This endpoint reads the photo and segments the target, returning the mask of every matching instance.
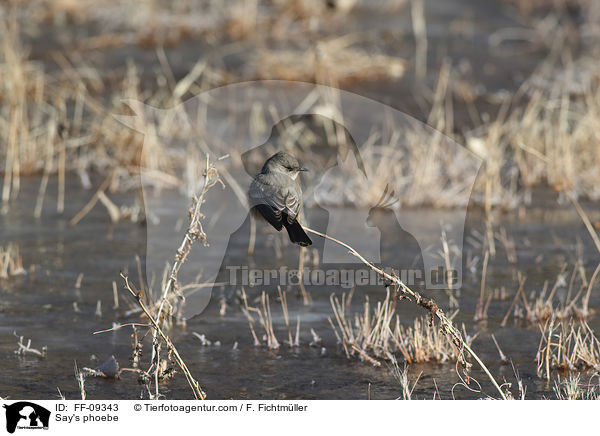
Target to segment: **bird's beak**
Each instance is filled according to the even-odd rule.
[[[309,169],[304,167],[300,167],[298,171],[305,171],[303,172],[309,171]]]

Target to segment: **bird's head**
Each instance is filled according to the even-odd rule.
[[[296,179],[300,171],[308,171],[306,168],[302,167],[296,158],[287,152],[280,151],[269,158],[265,163],[262,170],[264,172],[270,172],[274,171],[283,173],[289,176],[293,179]]]

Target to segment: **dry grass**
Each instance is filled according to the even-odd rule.
[[[255,346],[266,345],[269,350],[276,350],[280,348],[281,343],[276,336],[271,311],[270,298],[267,292],[263,291],[260,296],[258,307],[249,306],[248,297],[244,289],[242,287],[241,294],[243,304],[242,310],[248,320],[250,332],[251,332]],[[287,331],[287,344],[291,348],[300,346],[299,333],[300,335],[300,316],[297,317],[294,340],[290,324],[289,313],[287,298],[287,294],[278,287],[278,295],[285,324]],[[263,333],[260,340],[254,326],[256,321],[254,315],[258,318],[259,323]],[[320,340],[314,331],[311,330],[315,342],[319,342]]]
[[[7,279],[14,276],[25,275],[27,273],[23,266],[22,258],[18,246],[14,244],[8,244],[6,247],[0,246],[0,279]]]
[[[346,294],[342,294],[341,300],[332,293],[330,299],[335,319],[329,319],[332,327],[348,358],[359,358],[380,367],[383,360],[393,362],[397,356],[402,356],[407,363],[436,362],[455,361],[458,356],[458,349],[447,336],[440,331],[439,327],[433,324],[431,319],[423,318],[416,318],[411,326],[403,326],[396,312],[396,297],[392,297],[388,289],[385,300],[378,302],[372,309],[368,297],[365,302],[363,312],[355,315],[353,321],[347,314]],[[472,339],[467,337],[467,344],[470,344]]]
[[[144,304],[139,293],[136,293],[131,287],[127,277],[122,275],[125,282],[125,287],[131,296],[135,298],[145,316],[150,320],[150,325],[153,331],[156,332],[157,338],[153,342],[153,350],[152,363],[147,370],[135,369],[135,372],[140,373],[140,380],[146,387],[150,399],[159,399],[163,396],[160,392],[160,383],[166,382],[172,378],[174,374],[174,366],[176,365],[184,375],[194,395],[195,399],[205,399],[206,395],[198,382],[192,375],[171,339],[160,326],[160,314],[155,320],[153,315]],[[160,357],[161,346],[163,341],[167,349],[168,353],[167,360]],[[134,356],[136,351],[142,347],[135,345]],[[153,391],[151,384],[153,380],[154,387]]]
[[[564,372],[592,370],[600,371],[600,342],[591,328],[586,322],[576,324],[572,322],[558,322],[553,318],[548,321],[544,327],[540,327],[542,335],[536,357],[538,368],[538,375],[550,380],[552,370],[559,370]]]
[[[78,173],[84,186],[89,186],[89,172],[92,168],[102,170],[115,167],[123,159],[122,165],[128,164],[125,150],[132,142],[125,137],[131,135],[131,131],[122,136],[123,130],[114,126],[108,129],[102,119],[98,125],[84,123],[89,117],[109,119],[110,108],[104,108],[88,90],[91,86],[88,79],[75,69],[64,71],[65,77],[47,75],[40,64],[28,61],[20,44],[18,22],[12,17],[1,31],[3,43],[0,58],[0,79],[6,85],[0,92],[0,98],[4,103],[0,112],[0,123],[3,140],[0,155],[5,163],[3,170],[2,200],[4,209],[8,207],[9,201],[18,198],[21,177],[36,174],[43,174],[35,211],[36,216],[40,216],[49,176],[57,175],[59,185],[56,206],[58,212],[63,212],[67,170]],[[73,119],[67,119],[67,106],[75,107]],[[118,141],[125,141],[119,151]]]
[[[569,374],[566,378],[562,379],[559,377],[555,383],[553,389],[558,400],[600,400],[600,382],[592,383],[596,377],[600,377],[597,373],[590,377],[587,384],[582,383],[581,374]]]
[[[580,263],[576,263],[570,274],[565,273],[566,265],[562,269],[551,288],[547,280],[541,290],[530,292],[528,296],[524,289],[526,278],[518,272],[519,287],[501,324],[505,326],[511,316],[515,319],[524,320],[529,323],[547,323],[551,318],[559,321],[578,320],[585,320],[594,315],[595,310],[589,307],[589,301],[600,270],[600,266],[597,267],[589,280],[583,267]],[[562,297],[558,297],[558,292],[562,290]]]
[[[154,175],[153,186],[196,192],[205,156],[194,149],[172,150],[160,142],[160,135],[169,136],[185,144],[205,143],[216,156],[224,153],[228,145],[208,136],[204,126],[188,129],[184,116],[142,120],[146,147],[142,153],[142,136],[115,120],[112,114],[126,111],[117,100],[127,98],[158,106],[175,106],[187,97],[222,84],[248,79],[273,78],[314,81],[335,86],[375,80],[398,80],[409,66],[404,60],[384,53],[376,43],[382,35],[359,33],[343,34],[344,12],[313,8],[308,0],[287,2],[232,1],[226,8],[211,1],[208,6],[181,0],[166,3],[150,1],[135,5],[117,0],[102,2],[59,0],[3,3],[0,27],[0,165],[2,209],[6,211],[19,196],[22,176],[41,175],[34,216],[42,217],[50,177],[57,177],[56,211],[62,212],[73,179],[89,190],[98,179],[102,182],[87,205],[70,222],[75,225],[98,203],[105,208],[114,222],[123,219],[143,220],[140,203],[118,207],[111,198],[115,192],[139,189],[140,167]],[[485,206],[488,216],[489,251],[494,252],[493,210],[530,203],[533,187],[548,185],[567,196],[600,199],[600,69],[597,62],[598,3],[590,0],[509,0],[523,8],[553,5],[581,7],[584,23],[580,30],[581,49],[575,55],[569,48],[573,30],[556,17],[534,22],[527,38],[549,49],[549,57],[512,97],[504,101],[496,120],[478,119],[476,128],[464,133],[454,122],[454,98],[472,93],[463,89],[458,72],[448,62],[441,67],[434,89],[423,92],[431,110],[426,123],[449,137],[457,138],[484,161],[484,170],[471,196],[469,175],[473,167],[447,150],[447,144],[422,125],[406,130],[388,124],[376,125],[361,149],[369,184],[356,168],[346,167],[323,182],[322,200],[330,204],[374,205],[387,185],[398,195],[398,206],[458,207],[474,202]],[[402,325],[395,311],[395,298],[388,296],[372,308],[367,300],[363,313],[349,319],[345,302],[332,297],[335,320],[331,324],[348,356],[358,357],[376,365],[401,355],[407,362],[445,361],[457,359],[457,350],[450,340],[424,319],[417,319],[410,328]],[[555,320],[586,319],[592,312],[588,302],[597,272],[577,288],[571,279],[565,300],[556,302],[557,286],[526,296],[522,280],[510,311],[517,318],[546,323],[537,362],[548,377],[551,369],[598,368],[598,341],[586,323],[567,327]],[[102,23],[110,32],[80,40],[71,47],[48,54],[59,68],[51,73],[45,64],[30,59],[22,40],[39,24],[54,24],[57,29],[69,23],[79,26]],[[130,61],[124,73],[105,72],[87,53],[98,54],[98,50],[134,45],[155,48],[160,70],[151,89],[143,85],[139,67]],[[159,296],[140,278],[140,290],[130,289],[141,300],[129,313],[146,310],[155,316],[154,335],[172,326],[180,307],[168,273],[164,276]],[[200,36],[219,53],[198,62],[183,79],[176,81],[163,49]],[[277,348],[283,342],[274,332],[269,294],[263,293],[257,307],[244,306],[256,344]],[[426,75],[427,35],[420,2],[413,2],[418,75]],[[17,246],[0,247],[0,279],[24,273]],[[250,130],[258,132],[278,117],[259,104]],[[244,68],[227,72],[223,60],[226,56],[247,52]],[[294,341],[285,296],[279,293],[290,346],[298,345],[299,320]],[[335,97],[318,99],[309,109],[321,108],[326,113],[340,113]],[[511,264],[517,264],[514,242],[502,231],[498,234]],[[486,318],[491,295],[486,294],[484,272],[478,319]],[[257,316],[263,333],[259,341],[252,315]],[[400,142],[407,153],[397,153]]]
[[[273,79],[312,82],[334,84],[338,86],[347,86],[351,84],[368,80],[394,80],[403,76],[407,66],[405,60],[378,53],[370,53],[360,48],[346,47],[345,42],[335,40],[331,42],[325,42],[314,48],[309,48],[304,51],[280,50],[267,50],[261,51],[251,65],[255,65],[256,79]]]
[[[19,336],[16,332],[13,332],[14,336],[18,338],[18,343],[17,341],[18,349],[14,352],[20,356],[24,356],[27,354],[31,354],[36,356],[42,359],[46,358],[47,354],[47,346],[44,346],[39,350],[31,346],[32,342],[31,338],[26,340],[28,341],[25,343],[25,339],[23,336]]]
[[[1,197],[4,212],[19,195],[21,176],[42,175],[34,216],[41,217],[48,184],[51,177],[56,177],[58,182],[56,210],[63,213],[66,188],[76,179],[86,189],[92,188],[92,173],[100,173],[105,181],[79,215],[73,218],[71,224],[77,224],[98,201],[107,209],[113,222],[124,219],[140,220],[144,218],[137,200],[133,205],[117,207],[110,197],[114,192],[138,189],[140,168],[148,169],[150,178],[153,173],[159,185],[170,187],[181,186],[178,169],[190,167],[185,157],[166,148],[151,134],[145,138],[114,118],[113,114],[124,112],[119,100],[126,98],[158,106],[176,103],[192,84],[185,82],[175,83],[172,90],[166,79],[151,93],[140,89],[140,78],[136,66],[130,61],[123,76],[116,80],[86,60],[83,51],[74,48],[66,53],[51,52],[60,70],[48,74],[43,64],[29,60],[21,41],[22,25],[27,24],[18,19],[19,9],[7,8],[0,27],[2,43],[0,50],[0,79],[4,85],[0,90],[0,100],[4,103],[0,112],[0,134],[2,138],[0,149],[2,184]],[[168,131],[169,120],[158,126],[147,120],[148,126],[139,125],[147,132],[154,132],[156,126],[176,137],[181,125],[175,125]],[[200,173],[204,158],[198,155],[192,167]],[[188,131],[186,141],[192,136]]]
[[[408,400],[412,400],[413,392],[420,378],[421,374],[418,375],[412,385],[411,387],[408,372],[408,367],[406,363],[401,369],[396,359],[391,359],[391,366],[390,370],[393,376],[401,387],[402,391],[402,395],[398,399]],[[434,397],[435,400],[435,394]]]
[[[141,152],[142,138],[111,116],[123,110],[115,100],[123,97],[143,101],[154,106],[173,106],[184,97],[233,81],[267,78],[308,80],[336,86],[357,81],[392,80],[404,74],[405,61],[377,51],[378,34],[342,32],[343,12],[328,12],[296,2],[273,2],[270,6],[257,1],[234,2],[228,7],[194,5],[187,1],[176,1],[167,6],[149,2],[134,6],[114,0],[100,6],[89,2],[34,2],[38,8],[7,4],[1,30],[3,44],[0,51],[0,100],[5,103],[0,113],[3,209],[19,194],[21,176],[43,173],[36,215],[40,217],[49,177],[56,175],[59,185],[55,208],[63,211],[67,180],[75,173],[83,185],[89,187],[91,170],[111,175],[110,184],[96,196],[114,220],[139,216],[134,207],[121,211],[110,201],[111,192],[136,188],[135,178],[141,166],[155,175],[158,186],[192,188],[195,179],[190,163],[200,168],[202,157],[173,152],[147,134],[145,153]],[[427,129],[374,126],[371,138],[360,146],[370,184],[363,183],[363,175],[354,168],[344,169],[324,185],[323,201],[338,204],[358,199],[372,205],[387,184],[399,197],[398,206],[433,205],[439,207],[465,206],[470,201],[491,207],[512,207],[530,200],[532,187],[545,184],[594,199],[600,198],[600,156],[596,126],[600,120],[600,72],[592,48],[577,57],[569,55],[567,46],[560,57],[555,55],[568,38],[562,30],[556,33],[550,48],[551,56],[503,107],[496,120],[480,120],[475,130],[458,134],[454,121],[453,98],[462,82],[449,63],[443,65],[429,99],[431,110],[426,124],[464,143],[484,161],[485,170],[471,197],[470,188],[472,169]],[[113,34],[91,37],[64,53],[52,53],[59,70],[49,74],[42,64],[29,60],[20,38],[25,26],[70,19],[77,24],[109,21]],[[176,82],[162,47],[177,44],[186,39],[212,36],[215,46],[224,42],[217,36],[223,27],[238,41],[222,47],[222,56],[247,51],[246,67],[234,73],[224,71],[220,60],[199,62],[184,79]],[[86,57],[86,51],[133,43],[155,46],[162,73],[154,90],[142,89],[137,67],[131,62],[122,77],[111,76]],[[217,156],[223,154],[222,146],[201,129],[183,129],[183,120],[169,118],[144,121],[146,131],[172,135],[183,143],[204,138]],[[416,28],[421,53],[426,46],[423,22]],[[327,111],[339,112],[334,99],[314,105],[335,104]],[[320,44],[309,44],[305,35],[313,33]],[[257,126],[270,122],[265,115],[255,121]],[[596,28],[590,23],[586,31],[593,37]],[[593,2],[581,2],[582,8],[593,8]],[[399,140],[406,152],[398,153]],[[264,47],[258,50],[247,50],[248,46]]]
[[[525,86],[530,96],[523,107],[514,109],[506,119],[499,119],[482,129],[482,135],[469,137],[467,143],[471,149],[486,159],[486,181],[489,185],[489,201],[496,206],[511,207],[520,201],[531,202],[531,189],[544,183],[559,191],[566,190],[595,199],[600,198],[600,192],[597,187],[600,180],[600,157],[598,148],[593,146],[600,138],[595,128],[600,112],[599,98],[600,94],[600,71],[590,64],[581,62],[568,64],[565,73],[573,78],[564,82],[554,77],[558,67],[547,68],[545,72],[533,77]],[[586,71],[593,77],[583,85],[585,90],[579,95],[574,95],[569,87],[574,86],[575,71]],[[547,80],[543,87],[532,84],[538,80]],[[523,185],[519,189],[517,180]],[[482,190],[478,188],[478,199]]]
[[[175,253],[173,263],[165,271],[159,296],[154,296],[144,281],[139,256],[137,266],[141,289],[136,289],[125,274],[121,273],[126,290],[147,320],[148,334],[152,336],[152,349],[151,362],[147,370],[140,369],[140,358],[142,346],[136,327],[140,324],[132,323],[126,324],[134,327],[133,344],[133,369],[128,369],[139,374],[141,382],[145,385],[150,399],[161,399],[160,385],[173,377],[176,366],[182,372],[196,399],[206,399],[206,394],[191,373],[168,334],[172,328],[174,319],[180,319],[177,309],[182,307],[182,301],[178,306],[172,303],[175,299],[184,300],[184,287],[180,284],[178,275],[196,241],[207,246],[207,237],[203,226],[204,214],[200,212],[206,194],[212,187],[222,184],[219,174],[207,155],[202,180],[202,186],[193,197],[189,213],[189,225]],[[116,325],[111,329],[95,332],[102,333],[119,329],[125,325]],[[163,345],[167,348],[167,359],[161,357]],[[118,306],[118,296],[114,295],[116,309]],[[131,314],[137,312],[131,310],[126,313]],[[195,284],[191,287],[199,287]]]

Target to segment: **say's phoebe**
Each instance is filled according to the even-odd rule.
[[[257,212],[278,231],[285,227],[292,242],[301,246],[310,246],[312,242],[298,221],[298,216],[302,208],[302,194],[300,186],[296,180],[300,171],[308,171],[301,167],[297,159],[288,153],[281,151],[270,157],[263,166],[261,171],[254,179],[249,189],[250,206],[253,212]]]

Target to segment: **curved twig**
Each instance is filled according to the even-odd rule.
[[[507,400],[506,396],[486,366],[477,355],[464,340],[460,332],[446,316],[433,300],[422,296],[418,292],[414,291],[407,286],[397,277],[389,274],[377,267],[367,260],[349,245],[339,240],[310,228],[304,227],[306,231],[331,241],[348,249],[350,254],[356,257],[363,263],[382,277],[398,285],[401,296],[408,297],[413,300],[418,305],[430,312],[431,316],[435,317],[439,320],[442,332],[450,337],[459,350],[458,357],[458,361],[468,369],[469,365],[464,358],[464,349],[475,360],[486,374],[499,393],[502,399]]]

